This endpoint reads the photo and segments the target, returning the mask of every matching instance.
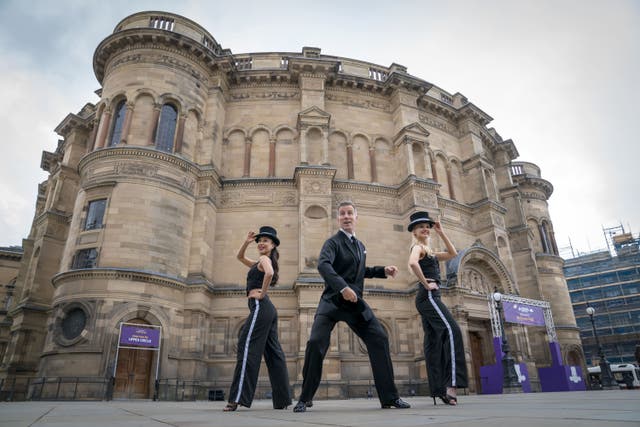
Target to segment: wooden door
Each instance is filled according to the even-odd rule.
[[[118,357],[118,367],[116,370],[116,380],[114,390],[114,398],[139,399],[145,399],[149,398],[149,383],[151,380],[151,367],[153,359],[154,351],[146,350],[136,350],[128,348],[121,348]]]
[[[473,372],[473,378],[475,385],[475,391],[478,395],[482,392],[481,387],[480,368],[483,364],[484,359],[482,347],[482,339],[479,333],[475,332],[471,332],[469,333],[471,352]]]

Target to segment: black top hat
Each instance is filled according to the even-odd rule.
[[[260,237],[267,237],[269,238],[274,242],[275,246],[279,246],[280,242],[277,236],[277,232],[274,227],[268,226],[261,226],[260,229],[259,233],[255,235],[255,239],[256,243],[257,243]]]
[[[430,218],[428,212],[424,211],[420,211],[413,213],[410,217],[410,222],[408,226],[408,230],[410,233],[416,224],[423,223],[427,223],[432,227],[435,221]]]

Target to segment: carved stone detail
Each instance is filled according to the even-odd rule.
[[[326,181],[312,181],[304,183],[303,190],[305,194],[311,194],[316,195],[320,194],[327,195],[331,192],[331,187],[329,182],[325,180]]]
[[[275,206],[297,206],[297,200],[296,193],[292,191],[288,191],[284,192],[280,191],[265,191],[265,189],[261,189],[254,191],[249,191],[245,190],[240,190],[224,191],[220,196],[220,204],[224,207],[230,207],[251,206],[267,204]]]
[[[372,99],[366,99],[344,95],[326,92],[326,100],[331,101],[338,102],[344,105],[362,108],[371,109],[375,109],[380,110],[388,113],[391,109],[389,102],[386,102],[382,100]]]
[[[415,191],[415,199],[416,205],[427,207],[432,207],[434,208],[438,206],[437,200],[437,196],[435,194],[421,191]]]
[[[263,99],[275,101],[281,100],[283,101],[294,100],[299,99],[300,95],[300,91],[268,91],[256,92],[253,91],[249,92],[233,92],[229,94],[230,101],[237,101],[258,100]]]
[[[145,62],[156,64],[162,64],[176,68],[177,68],[185,72],[206,84],[208,80],[207,76],[187,62],[179,60],[175,55],[165,55],[167,54],[156,55],[130,54],[128,55],[122,55],[111,62],[108,66],[105,74],[109,74],[114,69],[127,64]],[[160,47],[154,45],[155,50]]]
[[[435,128],[443,131],[457,137],[461,137],[462,133],[459,130],[447,123],[433,118],[426,114],[419,114],[418,118],[420,122],[433,128]]]
[[[158,175],[158,167],[151,165],[135,162],[134,163],[130,162],[125,163],[123,162],[117,162],[113,167],[113,172],[118,175],[137,175],[149,177],[153,177]]]
[[[458,282],[460,286],[467,289],[473,293],[481,295],[485,295],[492,291],[489,286],[488,282],[482,273],[476,269],[467,267],[459,274],[459,278]]]

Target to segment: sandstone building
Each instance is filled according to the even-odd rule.
[[[23,252],[21,247],[10,246],[12,247],[0,247],[0,361],[1,361],[8,347],[11,323],[11,318],[7,315],[10,307],[13,303],[16,283]]]
[[[552,188],[535,164],[513,161],[519,156],[514,143],[487,126],[492,118],[460,93],[451,93],[413,75],[400,65],[381,66],[354,59],[322,54],[320,48],[304,47],[301,51],[235,54],[219,45],[213,36],[196,23],[176,14],[144,11],[127,17],[96,47],[93,62],[101,100],[67,116],[55,130],[63,137],[55,152],[43,152],[42,167],[50,177],[40,185],[32,230],[24,242],[24,254],[9,315],[12,322],[9,342],[0,370],[4,383],[32,377],[109,377],[117,361],[114,396],[151,397],[155,372],[163,379],[182,378],[225,389],[233,372],[237,334],[248,312],[244,292],[246,269],[234,257],[247,232],[265,224],[275,226],[282,242],[280,283],[271,293],[279,314],[280,339],[287,357],[293,387],[299,391],[305,346],[323,284],[315,267],[323,240],[336,231],[336,207],[342,200],[354,200],[359,212],[358,235],[368,248],[368,264],[399,265],[401,272],[394,280],[368,280],[366,298],[389,333],[397,382],[403,394],[423,391],[426,380],[420,319],[414,305],[415,281],[406,266],[411,236],[406,230],[409,215],[420,208],[441,219],[455,245],[465,252],[448,271],[445,301],[463,329],[472,392],[480,392],[479,367],[494,361],[487,295],[497,287],[501,292],[550,301],[565,361],[583,365],[583,354],[547,207]],[[372,380],[364,346],[342,323],[334,332],[319,396],[363,396]],[[507,331],[515,358],[528,364],[535,385],[536,368],[551,363],[545,329],[510,326]],[[159,361],[153,353],[134,349],[115,353],[120,322],[139,322],[163,327]]]

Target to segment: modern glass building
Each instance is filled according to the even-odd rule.
[[[611,363],[635,362],[636,346],[640,345],[640,238],[629,233],[612,236],[612,251],[605,250],[565,260],[564,270],[577,323],[579,327],[587,364],[594,365],[598,363],[598,351],[590,318],[586,311],[588,305],[596,309],[593,318],[599,341],[603,348],[607,360]]]

